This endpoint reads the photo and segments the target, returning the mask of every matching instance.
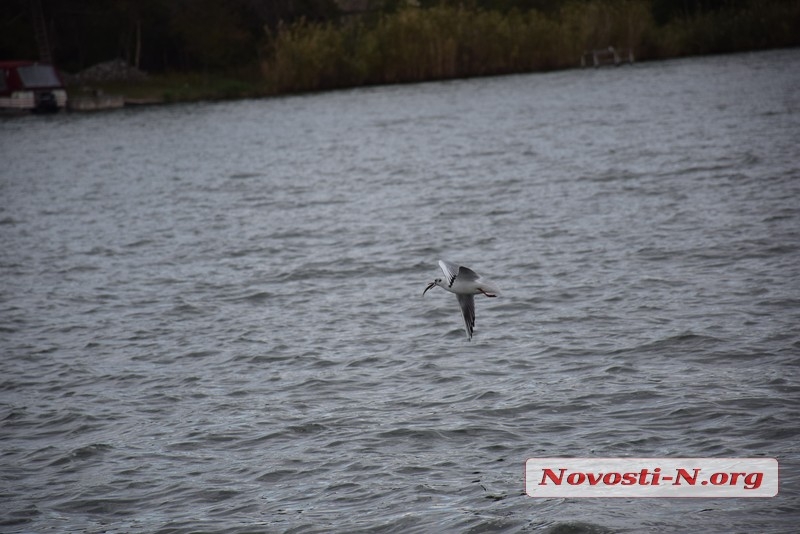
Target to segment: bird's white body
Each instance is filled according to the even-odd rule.
[[[446,278],[437,278],[426,287],[423,294],[433,287],[438,286],[456,295],[460,305],[465,324],[465,329],[469,340],[471,340],[475,323],[474,300],[473,295],[482,294],[488,297],[496,297],[499,292],[497,286],[468,268],[445,261],[440,259],[439,264]]]
[[[436,285],[450,292],[455,294],[474,295],[484,293],[493,293],[493,290],[496,291],[495,287],[490,288],[485,284],[479,284],[474,281],[464,281],[456,279],[451,285],[447,284],[446,282],[437,278]]]

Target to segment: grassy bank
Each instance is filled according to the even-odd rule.
[[[203,73],[172,73],[149,76],[147,80],[132,82],[117,81],[99,82],[72,85],[68,87],[69,98],[79,98],[100,93],[123,96],[131,103],[164,103],[187,102],[205,100],[221,100],[262,96],[266,95],[264,83],[259,76],[239,73],[235,75]]]
[[[129,99],[148,102],[173,102],[240,98],[360,86],[551,70],[576,67],[584,50],[610,47],[634,49],[637,61],[800,45],[800,2],[792,0],[732,0],[718,2],[718,9],[675,12],[668,18],[658,17],[658,6],[673,5],[659,0],[569,0],[551,3],[549,11],[496,11],[467,6],[470,2],[426,8],[405,7],[398,10],[324,22],[299,21],[267,35],[253,68],[224,73],[219,72],[155,75],[143,82],[93,84],[88,90],[124,95]],[[69,91],[76,96],[87,89],[73,86]]]
[[[272,94],[372,84],[394,83],[558,69],[576,66],[583,50],[610,47],[635,49],[638,59],[652,59],[800,45],[800,2],[784,0],[761,1],[749,0],[731,1],[728,6],[711,11],[699,11],[674,18],[661,25],[653,19],[653,0],[575,0],[547,13],[534,10],[502,12],[460,7],[440,6],[427,9],[409,8],[347,23],[297,23],[280,31],[270,43],[262,67],[267,91]]]

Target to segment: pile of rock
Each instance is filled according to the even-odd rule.
[[[114,60],[100,63],[88,68],[72,77],[75,83],[107,82],[112,81],[120,81],[133,82],[142,81],[147,79],[147,74],[140,70],[130,65],[125,61],[121,59]]]

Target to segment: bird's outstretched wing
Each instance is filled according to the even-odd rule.
[[[472,281],[477,280],[482,277],[470,269],[462,266],[459,269],[457,277],[461,280],[468,281]]]
[[[449,288],[453,286],[452,285],[459,273],[459,266],[450,262],[443,260],[439,260],[439,265],[445,276]]]
[[[452,287],[456,279],[460,280],[462,282],[482,280],[482,277],[472,270],[466,267],[457,265],[444,260],[439,260],[439,264],[446,278],[448,287]]]
[[[462,313],[465,325],[467,336],[470,341],[472,337],[475,321],[474,299],[472,295],[468,294],[456,294]]]
[[[448,282],[448,286],[451,288],[456,278],[463,281],[472,281],[477,280],[482,277],[467,267],[460,266],[444,260],[439,260],[439,264]]]

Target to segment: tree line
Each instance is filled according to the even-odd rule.
[[[334,20],[340,13],[335,0],[40,0],[54,62],[62,69],[74,72],[103,61],[120,58],[147,71],[160,72],[179,70],[217,69],[252,64],[260,59],[267,36],[282,24],[292,24],[295,20],[316,21]],[[33,0],[2,0],[5,5],[0,16],[0,59],[34,59],[39,56],[33,26]]]
[[[102,61],[119,58],[150,73],[184,72],[245,73],[263,81],[270,91],[312,90],[360,84],[385,83],[573,67],[584,49],[610,46],[633,47],[640,59],[800,45],[800,3],[795,0],[39,0],[55,64],[67,72],[76,72]],[[5,0],[0,21],[0,59],[30,59],[38,57],[32,14],[33,0]]]

